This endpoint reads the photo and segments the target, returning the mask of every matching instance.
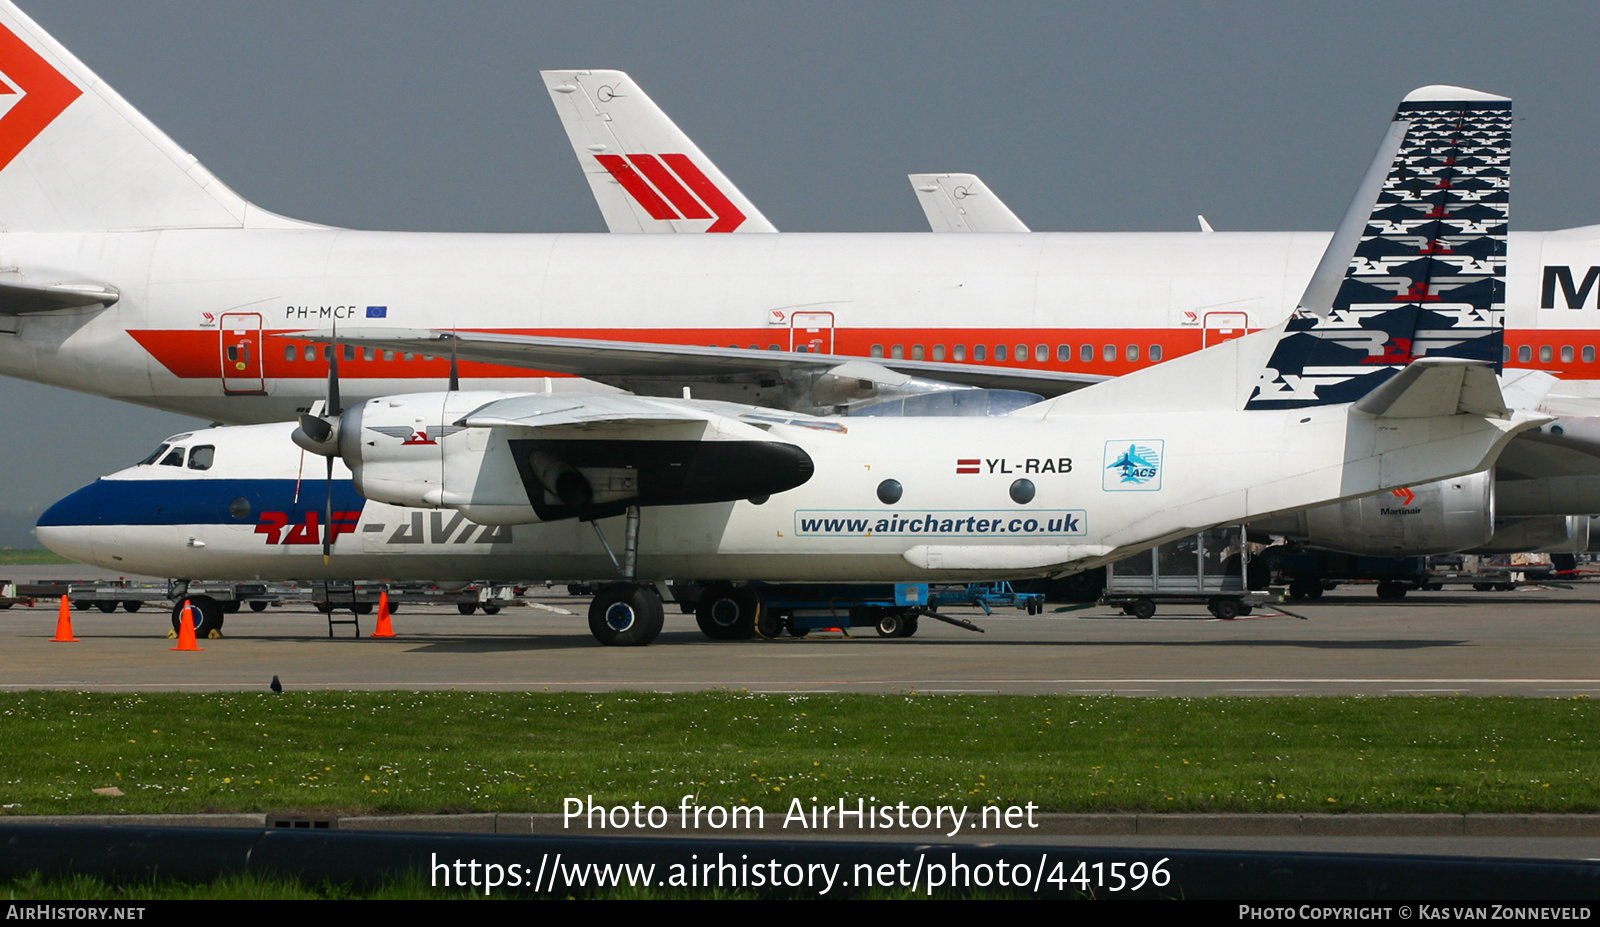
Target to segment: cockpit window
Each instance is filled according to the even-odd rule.
[[[189,456],[188,468],[196,470],[208,470],[212,465],[214,458],[214,446],[196,446],[191,452]]]
[[[164,443],[156,448],[151,454],[139,462],[139,466],[151,465],[165,453],[171,445]]]
[[[186,448],[174,447],[160,462],[160,466],[182,467]]]

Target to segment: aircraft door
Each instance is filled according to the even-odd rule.
[[[795,352],[832,354],[834,350],[834,314],[829,311],[802,311],[790,313],[791,329],[790,350]]]
[[[1248,333],[1248,315],[1244,312],[1232,311],[1206,312],[1203,317],[1203,337],[1202,346],[1207,347],[1236,339]]]
[[[226,395],[265,393],[262,333],[262,316],[258,313],[224,313],[221,318],[220,329],[221,357],[221,380]]]

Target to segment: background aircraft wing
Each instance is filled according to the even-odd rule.
[[[352,345],[449,357],[453,350],[460,361],[491,363],[583,377],[644,395],[677,396],[686,385],[707,398],[723,398],[718,392],[704,393],[702,387],[743,385],[772,388],[828,376],[839,382],[838,401],[800,402],[793,407],[834,406],[874,396],[880,390],[904,393],[949,390],[951,386],[1023,391],[1053,397],[1109,378],[1096,375],[919,360],[856,357],[829,354],[469,332],[357,329],[339,331],[339,342]],[[288,332],[283,336],[332,342],[331,332]]]

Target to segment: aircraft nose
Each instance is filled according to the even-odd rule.
[[[40,543],[57,554],[81,562],[94,562],[93,544],[95,535],[104,529],[98,517],[103,503],[113,498],[112,488],[105,485],[105,480],[97,480],[58,501],[45,510],[38,520],[35,533]]]

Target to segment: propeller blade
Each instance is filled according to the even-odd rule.
[[[338,366],[340,347],[337,337],[337,327],[335,322],[333,329],[333,338],[330,350],[329,374],[325,415],[329,418],[337,418],[342,411],[340,401],[338,381]]]
[[[451,349],[449,375],[448,390],[452,392],[460,390],[458,370],[457,351],[457,339],[453,331],[451,336]]]
[[[325,567],[330,562],[333,539],[333,472],[334,466],[332,457],[328,457],[326,469],[326,486],[327,490],[323,542],[323,556]]]

